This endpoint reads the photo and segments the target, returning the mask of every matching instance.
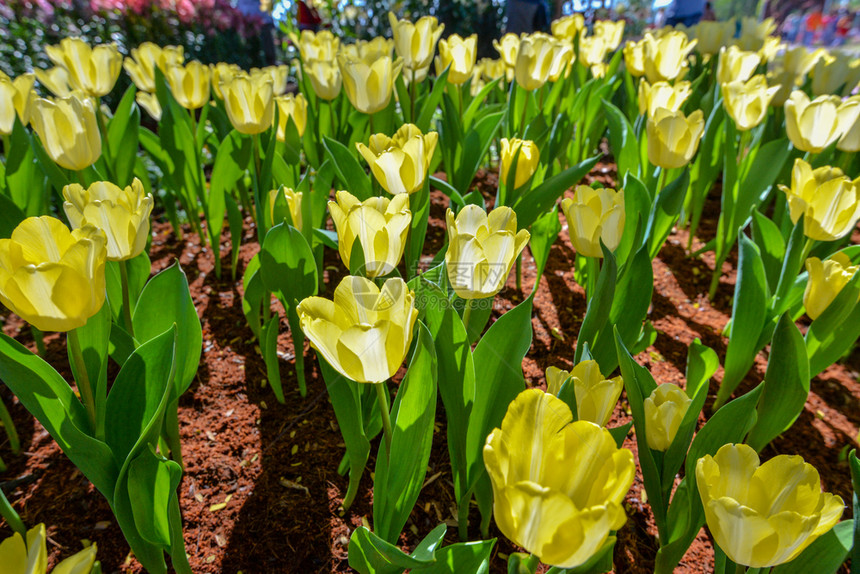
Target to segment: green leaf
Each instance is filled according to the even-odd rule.
[[[446,181],[433,176],[429,176],[430,183],[434,188],[439,190],[446,194],[454,203],[461,207],[465,206],[466,202],[465,200],[458,190]]]
[[[860,287],[860,273],[855,273],[825,310],[811,324],[806,335],[806,341],[811,377],[817,375],[851,350],[860,335]]]
[[[752,237],[760,251],[768,285],[771,291],[776,290],[786,250],[785,241],[779,228],[773,221],[756,210],[753,212]]]
[[[450,69],[446,67],[444,71],[436,77],[431,91],[427,98],[423,100],[422,105],[415,123],[422,133],[428,132],[431,127],[431,122],[447,85],[447,76]]]
[[[517,215],[518,228],[527,228],[540,216],[551,209],[553,205],[563,193],[581,180],[596,164],[601,157],[595,156],[584,161],[546,180],[540,185],[524,195],[513,207]]]
[[[235,200],[229,195],[225,195],[225,203],[227,211],[227,218],[230,231],[231,249],[231,274],[234,281],[236,277],[238,265],[239,252],[243,231],[243,217]],[[213,249],[217,248],[213,245]]]
[[[281,404],[285,404],[285,399],[282,384],[280,372],[279,358],[277,352],[277,340],[279,332],[280,318],[277,312],[268,322],[263,325],[261,330],[260,345],[266,368],[267,378],[275,394],[276,398]]]
[[[477,172],[485,158],[490,145],[504,118],[504,112],[497,112],[476,120],[474,126],[465,134],[465,139],[459,142],[462,152],[461,158],[455,175],[454,186],[460,189],[468,189]]]
[[[817,574],[835,574],[846,560],[853,546],[853,520],[843,520],[832,529],[817,539],[797,557],[788,563],[782,564],[772,569],[772,574],[807,574],[813,572]],[[852,571],[857,567],[852,566]]]
[[[386,442],[382,440],[376,466],[374,484],[374,528],[378,535],[389,542],[396,542],[411,512],[423,484],[429,459],[434,427],[436,399],[436,359],[432,336],[426,326],[419,322],[415,348],[406,376],[400,386],[391,412],[392,436],[391,453],[387,452]]]
[[[489,564],[496,541],[495,539],[453,544],[439,549],[435,554],[435,563],[429,566],[417,567],[411,571],[417,574],[485,574],[489,572]]]
[[[809,363],[803,337],[787,313],[781,316],[773,336],[767,370],[763,384],[763,389],[758,406],[758,420],[747,438],[747,443],[757,451],[761,451],[768,443],[791,426],[803,410],[810,389]]]
[[[220,250],[220,238],[227,206],[227,197],[231,190],[235,189],[239,180],[243,178],[251,160],[252,150],[252,139],[243,136],[240,132],[233,130],[224,139],[219,146],[214,162],[211,175],[207,208],[207,225],[213,250]],[[231,234],[235,232],[231,224]]]
[[[261,327],[262,307],[263,301],[267,293],[261,278],[259,256],[255,255],[248,263],[242,278],[244,291],[242,302],[242,308],[247,322],[257,339],[261,341]]]
[[[363,526],[359,526],[351,535],[348,550],[348,562],[350,567],[362,574],[400,574],[408,568],[413,569],[430,564],[433,560],[417,559],[405,554],[397,547],[385,541]]]
[[[852,564],[860,564],[860,460],[857,458],[855,449],[850,451],[848,458],[853,489],[852,503],[853,515],[853,546],[851,556]]]
[[[555,242],[562,228],[559,218],[558,209],[556,205],[549,212],[541,216],[533,223],[531,231],[531,237],[529,243],[529,248],[535,261],[536,269],[536,275],[533,292],[536,292],[549,257],[551,247]]]
[[[196,375],[202,352],[202,328],[190,292],[186,276],[178,261],[148,281],[141,294],[133,314],[134,334],[137,342],[144,343],[164,333],[170,326],[175,324],[177,329],[176,353],[177,357],[177,372],[174,380],[175,390],[174,399],[180,397],[188,388]]]
[[[313,253],[305,238],[299,230],[285,223],[280,223],[269,230],[265,238],[260,255],[260,266],[261,278],[266,289],[275,293],[286,305],[291,306],[307,297],[316,295],[318,286],[317,269]]]
[[[111,154],[112,172],[116,180],[112,182],[123,188],[131,184],[137,156],[140,119],[140,111],[135,102],[136,87],[132,84],[128,88],[116,109],[107,128],[107,136]]]
[[[150,259],[145,251],[139,255],[125,262],[128,274],[130,306],[134,309],[142,291],[148,280],[152,269]],[[108,261],[105,268],[107,297],[110,304],[111,315],[115,323],[123,323],[123,304],[121,274],[118,262]]]
[[[178,463],[157,455],[151,447],[145,449],[129,464],[128,485],[128,493],[135,524],[142,537],[151,544],[169,547],[171,543],[169,509],[170,496],[175,493],[181,478],[182,470]]]
[[[679,216],[689,185],[689,170],[685,167],[680,176],[674,180],[659,192],[649,217],[645,232],[645,240],[649,248],[649,256],[653,259],[661,249]]]
[[[577,338],[577,347],[574,362],[579,362],[582,350],[584,347],[583,343],[587,343],[593,355],[595,354],[594,346],[598,333],[607,327],[615,294],[615,289],[617,281],[617,268],[614,256],[601,242],[604,256],[603,263],[598,276],[595,292],[589,301],[586,313]],[[602,366],[600,357],[594,357]]]
[[[609,128],[609,135],[610,145],[615,154],[618,167],[618,176],[621,180],[629,173],[637,176],[640,170],[639,161],[639,143],[632,125],[619,109],[607,100],[602,100]]]
[[[361,201],[368,199],[373,195],[371,183],[369,177],[353,154],[340,142],[324,136],[323,141],[328,155],[335,169],[336,174],[342,186]]]
[[[119,470],[109,447],[103,442],[93,438],[88,416],[85,409],[68,384],[50,365],[10,337],[0,334],[0,378],[31,414],[39,421],[69,458],[108,500],[112,499],[114,486]]]
[[[86,372],[87,379],[93,386],[93,393],[95,398],[97,414],[97,420],[104,420],[105,399],[107,395],[107,372],[111,326],[111,317],[109,305],[106,301],[98,313],[88,319],[86,324],[76,330]],[[76,382],[81,380],[76,363],[67,345],[70,366]]]
[[[764,267],[758,247],[741,232],[738,241],[739,248],[738,271],[732,313],[732,328],[724,364],[725,372],[718,394],[717,402],[725,402],[752,366],[759,348],[757,344],[765,324],[769,293]]]
[[[9,238],[14,230],[26,217],[22,210],[14,203],[10,197],[4,194],[0,194],[0,238]]]

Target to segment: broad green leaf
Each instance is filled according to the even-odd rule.
[[[639,172],[639,156],[638,141],[633,127],[621,111],[609,101],[603,100],[602,103],[605,111],[609,129],[609,137],[611,148],[615,154],[618,167],[618,176],[621,180],[629,173],[637,176]]]
[[[279,223],[270,229],[265,238],[260,255],[260,268],[261,278],[266,289],[275,293],[288,305],[295,305],[295,302],[316,294],[318,286],[317,268],[312,250],[300,231],[285,223]]]
[[[423,574],[485,574],[489,572],[489,564],[496,541],[495,539],[453,544],[439,549],[435,554],[435,563],[428,566],[413,568],[412,572]]]
[[[363,526],[359,526],[352,534],[350,538],[348,554],[349,566],[362,574],[400,574],[408,568],[413,569],[433,563],[433,559],[417,559],[406,554],[397,547],[381,538]]]
[[[114,184],[124,187],[131,184],[137,156],[140,119],[140,111],[135,102],[136,87],[132,83],[126,91],[115,111],[107,127],[107,137],[111,155],[112,167],[112,172],[115,178]]]
[[[262,326],[261,333],[261,349],[264,360],[266,366],[267,378],[277,399],[281,404],[285,403],[280,372],[279,358],[277,352],[277,341],[279,330],[280,318],[277,312],[269,321]]]
[[[536,292],[541,278],[549,258],[550,250],[562,228],[559,218],[558,207],[554,206],[549,212],[541,216],[533,223],[531,231],[531,237],[529,243],[529,249],[535,261],[536,269],[536,276],[534,286],[532,291]]]
[[[854,545],[852,520],[844,520],[835,525],[833,529],[818,538],[797,557],[793,560],[772,569],[772,574],[808,574],[814,572],[818,574],[835,574],[847,559]],[[852,565],[852,571],[857,568]]]
[[[689,186],[689,170],[685,168],[680,176],[665,187],[658,194],[649,218],[645,233],[645,240],[649,248],[649,256],[653,259],[661,249],[678,218]]]
[[[860,287],[860,273],[856,273],[822,313],[811,324],[806,335],[806,343],[809,360],[810,376],[816,376],[851,350],[860,335]]]
[[[517,215],[518,228],[527,228],[540,216],[551,209],[554,204],[563,194],[567,190],[576,184],[588,173],[600,158],[596,155],[544,181],[541,185],[527,193],[512,207]]]
[[[340,182],[343,187],[362,201],[373,196],[371,182],[369,177],[353,154],[341,143],[328,137],[323,137],[324,145]]]
[[[595,354],[594,346],[598,333],[607,327],[614,298],[617,279],[617,268],[614,256],[601,242],[604,256],[602,266],[599,273],[594,294],[589,301],[586,313],[577,338],[577,348],[574,361],[579,362],[582,350],[584,347],[583,343],[587,343],[593,355]],[[601,365],[600,358],[595,357]]]
[[[207,225],[213,249],[220,250],[220,238],[227,206],[227,197],[231,190],[235,189],[240,178],[244,177],[245,172],[251,162],[252,140],[233,129],[221,143],[214,161],[211,175],[207,207]],[[232,225],[230,233],[235,233]]]
[[[778,226],[771,220],[757,211],[753,211],[752,237],[760,251],[768,285],[772,292],[776,289],[779,278],[786,249],[785,242]]]
[[[128,276],[129,301],[133,312],[142,291],[150,276],[152,268],[148,254],[144,251],[139,255],[125,262]],[[105,269],[107,297],[110,303],[110,310],[113,321],[124,325],[123,320],[124,316],[120,262],[107,261]]]
[[[181,478],[182,470],[178,463],[169,460],[158,454],[151,448],[145,448],[129,465],[128,484],[128,493],[135,524],[142,537],[153,545],[170,546],[169,504],[171,495],[175,493]]]

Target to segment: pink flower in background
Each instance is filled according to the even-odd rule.
[[[143,14],[146,8],[151,4],[151,0],[127,0],[127,5],[129,10],[139,15]]]
[[[189,0],[177,0],[175,6],[176,12],[181,22],[189,26],[194,21],[195,15],[195,8],[194,3]]]
[[[122,0],[90,0],[90,8],[95,12],[106,11],[124,11],[126,7],[126,3]]]

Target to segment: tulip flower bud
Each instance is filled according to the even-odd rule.
[[[860,266],[852,265],[852,261],[845,253],[837,252],[828,259],[822,262],[819,258],[815,257],[808,258],[805,263],[808,274],[808,280],[805,290],[803,300],[807,315],[814,320],[820,316],[839,294],[852,278]]]
[[[602,77],[605,73],[605,59],[608,51],[606,43],[602,37],[596,36],[592,36],[588,37],[584,35],[580,37],[579,46],[579,61],[585,66],[591,69],[593,77]]]
[[[226,111],[233,127],[242,133],[251,135],[260,133],[270,128],[274,118],[274,101],[273,86],[271,78],[266,76],[257,76],[256,78],[240,75],[221,85]]]
[[[627,41],[623,50],[623,57],[627,71],[634,77],[640,77],[645,75],[644,48],[644,40],[637,42]]]
[[[304,62],[303,68],[316,95],[323,100],[330,101],[337,97],[340,94],[342,86],[342,78],[340,70],[336,62],[332,61],[314,60],[309,60]]]
[[[64,68],[60,66],[56,66],[47,70],[37,69],[34,70],[36,77],[40,83],[56,97],[67,97],[72,94],[73,90],[69,82],[69,78],[68,71]]]
[[[466,82],[470,77],[476,61],[477,47],[477,35],[473,34],[467,38],[463,38],[456,33],[438,42],[439,54],[435,60],[437,74],[441,74],[445,68],[449,68],[447,79],[449,83],[460,85]]]
[[[671,383],[665,383],[657,386],[644,401],[644,408],[646,424],[646,436],[648,447],[653,450],[664,452],[668,450],[674,439],[692,401],[690,397],[679,387]]]
[[[277,66],[269,66],[262,68],[251,68],[250,73],[251,77],[258,75],[267,75],[272,78],[273,86],[273,92],[276,97],[286,93],[289,74],[289,67],[286,65],[281,65]]]
[[[292,226],[301,231],[303,223],[302,214],[302,208],[303,192],[297,192],[292,189],[284,187],[282,190],[271,190],[269,194],[269,209],[273,224],[277,224],[285,219],[286,214],[278,213],[276,202],[280,192],[285,198]]]
[[[231,81],[235,76],[244,74],[242,70],[238,65],[221,63],[210,65],[211,86],[218,98],[223,100],[225,96],[221,90],[222,85]]]
[[[391,378],[403,362],[411,344],[418,312],[414,305],[414,294],[401,278],[388,279],[380,289],[373,281],[357,276],[346,276],[335,289],[333,301],[319,297],[310,297],[303,300],[297,308],[301,326],[311,345],[333,368],[347,378],[360,383],[381,383]]]
[[[782,68],[784,71],[789,72],[794,76],[800,78],[805,77],[813,68],[818,61],[827,54],[826,50],[819,48],[811,52],[803,45],[798,45],[792,48],[786,49],[783,55]]]
[[[839,123],[843,133],[837,144],[837,149],[846,152],[852,153],[860,151],[860,96],[852,96],[843,102],[838,109]]]
[[[393,13],[389,11],[388,15],[394,38],[394,44],[397,55],[403,59],[403,65],[408,69],[414,71],[428,68],[432,62],[437,43],[445,28],[444,23],[440,25],[435,17],[429,16],[422,17],[414,24],[406,19],[398,20]]]
[[[307,99],[300,93],[295,95],[291,94],[276,97],[275,100],[277,104],[279,112],[279,124],[277,134],[278,141],[285,141],[286,128],[289,119],[292,118],[298,132],[299,137],[303,136],[305,131],[307,120]]]
[[[157,122],[161,120],[163,110],[156,94],[140,91],[135,94],[135,99],[138,105],[142,108]]]
[[[325,30],[315,33],[309,30],[303,30],[300,35],[290,34],[291,41],[297,46],[303,61],[314,60],[333,61],[338,53],[340,46],[340,40],[332,32]]]
[[[690,116],[685,116],[682,111],[672,112],[663,108],[658,108],[653,117],[648,117],[647,126],[648,152],[649,163],[668,169],[682,167],[691,161],[696,152],[704,130],[704,119],[701,110],[694,111]]]
[[[569,73],[569,66],[574,60],[575,56],[573,48],[573,44],[571,41],[557,40],[553,43],[552,54],[552,60],[549,72],[549,80],[556,83],[564,73],[566,78]]]
[[[66,98],[59,98],[55,100],[38,98],[34,101],[31,116],[31,124],[50,158],[63,168],[79,171],[95,163],[101,155],[101,140],[94,101],[89,99],[82,100],[73,95]]]
[[[590,186],[578,185],[575,189],[573,199],[566,198],[562,201],[561,208],[567,220],[571,242],[576,252],[583,256],[603,258],[603,252],[600,246],[601,241],[610,251],[614,251],[620,242],[625,224],[625,207],[623,190],[616,191],[608,188],[594,189]]]
[[[799,90],[794,90],[785,104],[785,118],[787,135],[796,148],[805,152],[820,153],[838,139],[850,124],[848,117],[840,118],[840,111],[844,114],[851,112],[850,108],[842,108],[841,101],[837,96],[820,96],[811,101],[805,93]],[[841,119],[844,119],[845,126],[841,126]]]
[[[674,86],[666,82],[657,82],[653,85],[649,84],[647,80],[643,78],[639,83],[639,97],[638,99],[640,115],[644,115],[653,116],[658,108],[664,108],[676,113],[688,98],[691,93],[691,84],[688,82],[676,82]]]
[[[643,39],[644,44],[643,48],[644,70],[649,82],[666,81],[677,79],[686,71],[688,56],[696,46],[696,40],[690,41],[684,32],[674,31],[666,34],[659,38],[655,38],[651,33],[646,33]]]
[[[798,158],[795,162],[792,172],[791,188],[781,185],[780,189],[786,193],[791,220],[795,224],[803,215],[804,233],[808,238],[820,241],[832,241],[843,237],[852,231],[860,215],[860,178],[851,181],[839,168],[823,167],[812,170],[810,164]]]
[[[577,364],[569,374],[564,370],[554,375],[553,379],[561,379],[562,384],[569,376],[573,382],[577,409],[577,420],[591,422],[604,428],[610,420],[623,388],[623,380],[621,376],[606,380],[602,375],[598,363],[593,360],[586,360]]]
[[[513,189],[518,189],[526,184],[536,172],[539,165],[540,154],[537,146],[534,141],[515,138],[510,140],[501,138],[501,175],[502,181],[505,185],[509,185],[509,171],[516,158],[516,171]]]
[[[695,37],[698,41],[697,46],[698,51],[703,54],[712,56],[716,54],[733,39],[735,32],[735,19],[724,22],[708,21],[700,21],[695,27]]]
[[[844,503],[840,497],[822,492],[819,473],[799,456],[779,455],[762,464],[754,449],[744,444],[728,444],[721,447],[714,456],[706,455],[698,460],[696,466],[696,479],[708,527],[716,543],[734,563],[755,568],[768,568],[793,560],[820,536],[828,532],[839,520],[843,513]]]
[[[47,46],[46,53],[55,64],[66,69],[72,87],[96,98],[106,95],[113,89],[122,68],[123,58],[115,44],[108,44],[92,47],[80,38],[64,38],[59,45]]]
[[[31,574],[43,574],[47,572],[48,558],[46,543],[47,538],[45,525],[41,523],[27,531],[26,543],[20,533],[16,532],[0,544],[0,564],[4,564],[8,567],[5,572],[9,574],[18,574],[24,572]],[[57,564],[53,570],[56,574],[67,573],[89,573],[93,568],[97,553],[97,544],[93,543],[84,549]]]
[[[502,77],[502,76],[506,74],[506,67],[504,61],[500,59],[496,59],[482,58],[479,63],[482,72],[482,76],[485,81],[492,81]]]
[[[196,60],[184,66],[174,65],[167,69],[166,80],[176,101],[183,107],[190,110],[201,108],[210,101],[210,68]]]
[[[622,502],[634,479],[635,467],[631,451],[617,447],[609,431],[586,421],[574,421],[569,408],[561,399],[536,389],[528,389],[519,394],[509,406],[500,428],[495,428],[486,439],[482,457],[493,487],[494,517],[499,530],[516,545],[521,546],[547,564],[561,568],[574,568],[585,563],[602,548],[611,531],[619,529],[626,521]]]
[[[816,62],[812,71],[812,91],[815,96],[830,95],[840,95],[843,89],[850,92],[860,80],[860,61],[852,55],[836,52],[823,54]]]
[[[489,215],[477,205],[467,205],[455,216],[449,208],[446,214],[447,230],[449,243],[445,258],[449,281],[456,294],[463,299],[479,299],[493,296],[502,289],[515,260],[528,243],[531,234],[525,229],[517,231],[516,213],[510,208],[504,206],[495,208]]]
[[[547,393],[557,396],[561,390],[561,388],[566,381],[570,378],[570,371],[560,369],[554,366],[548,366],[545,372],[545,375],[547,387]]]
[[[738,45],[742,50],[755,52],[761,49],[766,39],[776,31],[776,25],[773,18],[767,18],[760,21],[755,17],[744,17],[741,21],[741,26],[740,37],[737,42]]]
[[[737,80],[743,82],[745,82],[753,76],[761,62],[760,56],[755,52],[746,52],[741,50],[735,46],[721,49],[717,69],[717,81],[722,84]]]
[[[761,59],[761,63],[767,63],[775,60],[780,50],[784,45],[780,37],[776,36],[769,36],[764,39],[762,46],[757,52]]]
[[[338,55],[345,57],[348,60],[363,60],[373,62],[380,58],[392,58],[392,54],[394,49],[394,44],[393,40],[381,37],[377,37],[369,41],[359,40],[354,43],[341,45]]]
[[[139,90],[152,93],[156,91],[155,78],[155,70],[160,69],[164,74],[171,66],[180,65],[184,64],[184,51],[182,47],[171,46],[161,47],[151,42],[145,42],[131,50],[131,57],[124,60],[123,67]]]
[[[624,33],[625,21],[622,19],[617,21],[603,20],[596,21],[594,24],[594,35],[602,37],[607,47],[607,51],[614,51],[620,46]]]
[[[412,217],[409,207],[409,196],[405,193],[396,194],[393,198],[373,197],[362,202],[346,191],[337,191],[336,200],[328,203],[330,213],[338,234],[338,249],[344,264],[349,267],[354,242],[359,241],[364,255],[365,265],[364,270],[367,276],[373,278],[387,275],[394,270],[402,258]]]
[[[12,133],[16,115],[25,127],[29,122],[32,106],[35,96],[33,89],[35,78],[34,74],[23,74],[12,80],[0,71],[0,134],[8,135]],[[8,154],[8,150],[3,151]]]
[[[536,33],[522,38],[517,54],[515,69],[515,78],[519,86],[528,91],[536,90],[543,86],[549,78],[550,70],[552,65],[554,41],[552,37],[544,34]]]
[[[518,35],[511,33],[507,33],[499,40],[493,40],[493,45],[499,54],[506,67],[513,71],[516,66],[517,58],[517,54],[522,39]]]
[[[0,302],[33,326],[43,331],[68,331],[82,326],[101,309],[105,299],[105,281],[106,239],[103,231],[91,225],[71,231],[60,221],[48,216],[26,218],[15,229],[9,239],[0,239]]]
[[[571,40],[575,39],[585,27],[584,15],[575,12],[574,14],[555,20],[551,24],[551,29],[552,35],[560,39]]]
[[[398,59],[393,61],[388,55],[374,60],[363,59],[359,60],[348,59],[343,54],[339,54],[337,60],[343,79],[343,84],[349,100],[356,109],[363,113],[372,114],[382,110],[388,106],[396,79],[402,69],[402,60]]]
[[[428,132],[425,136],[414,124],[404,124],[391,139],[384,134],[375,134],[370,138],[369,147],[360,142],[356,142],[357,149],[366,160],[379,184],[391,194],[414,193],[423,187],[438,140],[438,132]]]
[[[721,89],[723,97],[723,106],[735,123],[738,131],[747,131],[759,125],[765,118],[770,101],[779,89],[779,87],[768,87],[765,75],[756,75],[745,83],[736,80],[722,85]]]
[[[73,228],[77,229],[91,224],[103,230],[107,239],[107,260],[118,261],[131,259],[143,252],[150,232],[150,216],[153,206],[153,196],[145,192],[141,181],[135,178],[130,186],[123,189],[109,182],[95,182],[87,190],[78,184],[67,185],[63,190],[64,201],[64,210]]]

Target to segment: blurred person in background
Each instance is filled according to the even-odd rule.
[[[547,0],[508,0],[506,13],[507,17],[506,32],[515,34],[530,33],[538,31],[549,32],[550,28],[550,9]]]
[[[716,21],[716,15],[713,8],[712,2],[710,0],[706,0],[704,10],[702,18],[703,21]]]
[[[238,0],[237,9],[244,15],[250,17],[258,17],[263,23],[260,32],[260,47],[264,57],[264,61],[265,65],[272,65],[276,64],[275,43],[274,35],[275,31],[271,10],[272,4],[270,0]]]
[[[321,24],[322,20],[316,8],[309,4],[304,0],[299,0],[298,4],[297,23],[299,31],[309,30],[313,32],[317,32]]]
[[[670,26],[674,26],[681,24],[687,27],[691,27],[697,24],[702,18],[705,4],[705,0],[675,0],[670,9],[670,14],[665,23]]]

